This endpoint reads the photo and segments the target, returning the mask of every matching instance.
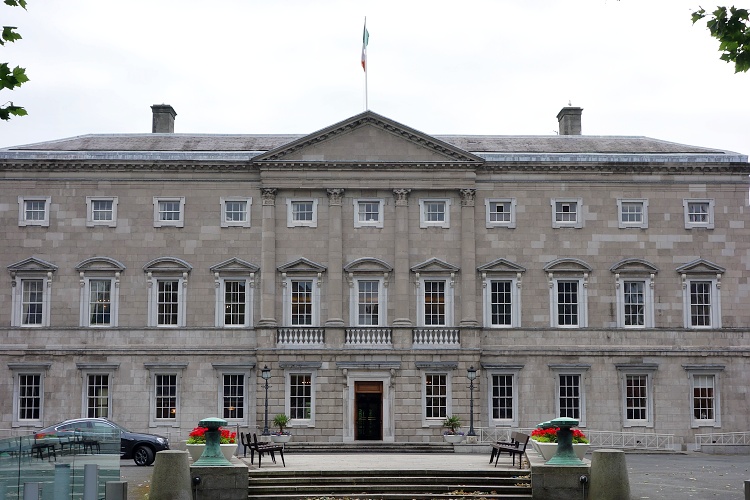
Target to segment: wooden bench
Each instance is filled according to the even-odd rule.
[[[282,445],[271,443],[259,443],[257,440],[257,435],[253,432],[253,441],[250,446],[251,452],[251,464],[253,464],[254,458],[254,454],[258,452],[259,468],[260,468],[263,454],[268,453],[274,463],[276,463],[275,454],[273,454],[277,451],[279,452],[284,466],[285,468],[285,462],[283,452],[284,447]]]
[[[498,441],[492,445],[490,464],[495,460],[495,466],[496,468],[501,453],[506,452],[512,456],[512,464],[515,465],[515,457],[519,456],[519,470],[522,466],[523,456],[525,453],[530,437],[529,435],[519,432],[512,432],[510,442],[504,442]]]

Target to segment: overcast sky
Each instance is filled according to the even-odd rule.
[[[30,81],[15,91],[0,90],[0,101],[24,106],[30,115],[0,123],[0,148],[94,133],[150,133],[152,104],[170,103],[177,112],[175,133],[308,134],[365,110],[365,80],[360,61],[364,17],[370,34],[368,51],[369,109],[427,134],[552,135],[558,129],[556,114],[567,103],[582,107],[584,135],[633,135],[750,154],[750,74],[734,74],[734,66],[719,60],[718,42],[710,37],[704,23],[693,26],[689,15],[699,4],[708,9],[716,5],[697,0],[484,0],[358,0],[219,0],[28,0],[28,10],[0,5],[0,25],[16,25],[23,39],[0,48],[0,61],[26,67]]]

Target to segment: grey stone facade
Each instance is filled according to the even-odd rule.
[[[140,135],[95,135],[0,150],[0,216],[5,229],[0,280],[0,371],[1,428],[14,434],[87,414],[93,374],[106,375],[105,388],[96,393],[112,419],[132,429],[157,432],[182,441],[201,418],[224,415],[225,375],[240,375],[242,416],[228,421],[257,432],[263,428],[265,394],[259,368],[270,367],[269,414],[300,411],[291,428],[297,440],[336,442],[359,440],[358,413],[368,389],[379,395],[381,441],[437,441],[443,419],[427,415],[426,373],[444,376],[447,394],[436,393],[436,413],[458,414],[469,427],[468,367],[481,369],[475,384],[475,427],[530,427],[559,415],[561,405],[573,404],[585,430],[634,431],[674,434],[678,444],[688,446],[696,433],[748,430],[747,358],[750,353],[748,186],[748,156],[638,137],[554,136],[550,137],[428,136],[369,111],[307,136],[218,136],[159,133]],[[248,302],[241,326],[221,326],[225,281],[242,281]],[[380,325],[357,326],[357,280],[377,283]],[[88,299],[92,280],[113,279],[106,325],[89,326]],[[176,325],[159,327],[158,293],[162,279],[173,280],[177,304]],[[310,283],[310,324],[292,325],[292,295],[298,278]],[[511,325],[493,328],[487,311],[494,279],[501,287]],[[40,375],[40,408],[21,411],[23,374]],[[20,289],[26,279],[44,285],[35,296],[44,314],[30,320]],[[117,202],[114,224],[92,221],[92,203],[98,200]],[[427,287],[444,286],[431,298],[440,301],[438,326],[425,324]],[[179,206],[182,221],[158,221],[160,200]],[[296,401],[293,374],[309,375],[312,392]],[[228,201],[246,206],[248,221],[225,221]],[[373,202],[379,210],[375,220],[359,220],[358,201]],[[157,394],[156,378],[175,375],[175,394]],[[311,202],[312,220],[291,220],[296,202]],[[42,200],[45,213],[29,216],[27,201]],[[168,396],[171,415],[158,414],[156,399]],[[435,221],[425,215],[434,200],[439,208]],[[639,287],[626,304],[622,294]],[[631,207],[636,220],[622,222]],[[572,389],[563,402],[559,392]]]

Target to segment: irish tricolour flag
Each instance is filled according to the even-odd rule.
[[[367,61],[367,47],[369,38],[369,34],[366,27],[366,17],[363,32],[363,39],[361,59],[361,64],[365,73],[367,69],[366,67]]]

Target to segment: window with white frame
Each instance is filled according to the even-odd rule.
[[[75,268],[79,272],[81,289],[80,300],[80,326],[107,327],[118,326],[119,292],[120,274],[126,268],[123,264],[113,259],[105,257],[94,257],[83,261]]]
[[[556,409],[556,415],[559,417],[567,417],[579,420],[579,426],[586,426],[586,404],[584,380],[584,373],[591,367],[587,365],[550,365],[550,369],[555,373],[556,394],[557,396],[555,401]]]
[[[303,279],[290,279],[288,288],[290,293],[289,298],[290,312],[289,310],[290,326],[313,326],[317,323],[315,319],[316,306],[315,301],[315,280],[311,278],[305,278]]]
[[[53,274],[57,269],[56,265],[34,258],[30,258],[7,267],[12,277],[11,292],[11,306],[12,310],[11,327],[41,327],[50,326],[50,319],[51,287]]]
[[[374,279],[361,278],[354,280],[354,293],[356,296],[354,301],[353,322],[354,325],[363,327],[374,326],[381,326],[385,324],[385,302],[384,298],[386,289],[383,285],[383,279],[373,278]]]
[[[688,321],[687,328],[717,328],[718,322],[718,291],[715,280],[688,279],[687,284],[686,293],[689,309]]]
[[[250,294],[247,279],[221,279],[223,302],[223,326],[247,326],[250,312],[249,301]]]
[[[110,384],[111,382],[109,373],[88,373],[84,375],[85,385],[84,405],[85,417],[92,418],[112,418],[111,411],[111,397]]]
[[[516,228],[516,198],[506,198],[504,199],[485,199],[486,217],[486,228],[497,227],[501,227]]]
[[[714,199],[683,199],[685,229],[699,228],[714,229]]]
[[[520,326],[520,296],[517,278],[486,277],[485,279],[483,292],[485,296],[485,313],[484,324],[489,327],[496,328],[507,328]]]
[[[683,365],[689,376],[691,395],[691,427],[721,427],[719,374],[725,368],[720,365]]]
[[[20,196],[18,198],[19,209],[18,226],[34,226],[49,227],[50,219],[50,213],[51,197],[42,197]]]
[[[220,198],[221,218],[221,227],[251,227],[251,221],[250,210],[252,202],[251,198],[227,197]]]
[[[171,373],[156,373],[154,376],[154,418],[158,421],[174,421],[177,417],[178,383],[178,378],[177,374]]]
[[[50,369],[51,363],[34,364],[30,363],[7,363],[13,374],[13,410],[12,427],[33,426],[41,426],[44,419],[44,381],[46,373]]]
[[[278,267],[277,271],[281,272],[282,283],[283,325],[289,327],[320,327],[320,313],[322,274],[327,268],[306,259],[302,258]]]
[[[653,378],[657,365],[616,365],[621,381],[622,397],[623,427],[641,426],[653,427]]]
[[[518,423],[518,405],[517,372],[501,373],[494,372],[490,374],[490,388],[491,392],[490,399],[491,403],[490,408],[491,413],[490,417],[493,424],[497,426],[516,426]]]
[[[318,199],[287,199],[287,227],[317,227],[318,209]]]
[[[648,200],[644,199],[617,199],[618,213],[618,227],[622,229],[625,228],[648,228]]]
[[[46,312],[45,308],[46,302],[46,292],[45,279],[37,278],[31,279],[21,279],[21,306],[22,310],[21,317],[21,326],[44,326],[46,322],[45,320]]]
[[[552,327],[570,327],[574,328],[587,326],[586,301],[586,289],[584,285],[584,279],[580,278],[562,279],[564,278],[554,278],[551,293],[551,299],[553,307],[552,314]]]
[[[419,290],[421,290],[418,303],[419,325],[424,327],[435,326],[440,327],[453,326],[453,291],[452,280],[441,278],[419,278]]]
[[[552,228],[583,228],[582,207],[582,198],[556,198],[551,200],[552,212]]]
[[[441,423],[450,414],[450,404],[451,394],[449,382],[451,377],[446,373],[424,373],[424,416],[429,425],[433,425],[439,421]]]
[[[88,289],[87,302],[88,312],[86,316],[88,319],[88,326],[111,326],[115,323],[116,314],[113,315],[113,285],[114,279],[89,279],[85,280]]]
[[[450,211],[451,199],[419,199],[420,215],[420,228],[436,227],[443,228],[450,228]]]
[[[154,259],[143,268],[147,272],[148,288],[148,326],[155,327],[181,327],[186,325],[186,310],[188,274],[193,269],[186,261],[171,257]]]
[[[253,294],[255,282],[255,275],[259,268],[252,264],[237,258],[232,258],[209,268],[214,275],[216,295],[215,326],[220,327],[246,327],[253,325]]]
[[[221,375],[222,389],[221,414],[225,420],[232,421],[244,421],[246,417],[246,407],[247,403],[246,388],[246,375],[243,373],[224,373]]]
[[[368,227],[383,228],[383,216],[384,199],[353,199],[354,209],[354,228]]]
[[[117,213],[118,197],[86,197],[87,211],[86,227],[92,227],[97,226],[116,227],[117,219]]]
[[[153,197],[154,211],[154,227],[184,227],[185,217],[184,206],[185,208],[185,197]]]
[[[287,398],[288,414],[293,424],[310,426],[314,425],[315,410],[315,372],[306,372],[292,371],[287,374]]]
[[[651,278],[637,278],[626,277],[618,279],[617,297],[618,313],[617,323],[618,327],[629,328],[650,328],[654,326],[654,307],[653,292],[652,288],[653,282]]]

